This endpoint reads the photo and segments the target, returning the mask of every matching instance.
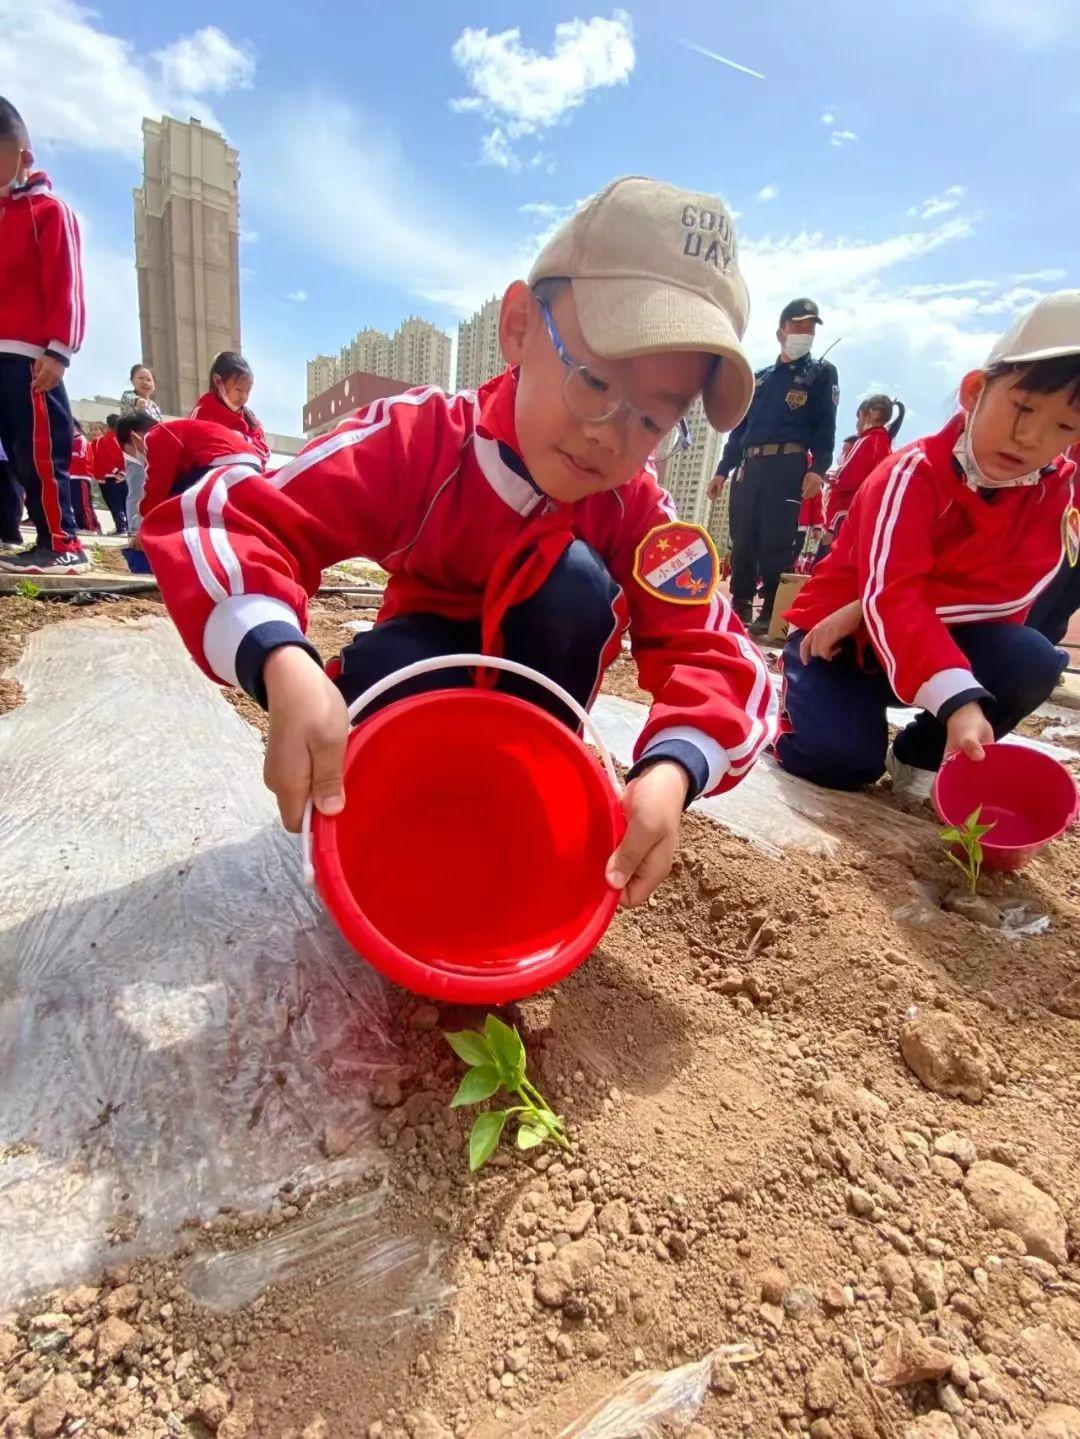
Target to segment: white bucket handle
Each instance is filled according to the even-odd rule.
[[[528,679],[545,689],[564,703],[580,722],[598,752],[608,779],[617,798],[621,798],[623,790],[612,756],[595,722],[582,705],[558,683],[528,666],[506,658],[472,653],[459,653],[420,660],[393,672],[373,684],[351,703],[347,712],[351,723],[361,711],[386,692],[402,683],[425,674],[448,668],[477,667],[496,669]],[[315,882],[312,858],[311,826],[313,803],[309,796],[304,811],[301,834],[302,869],[305,883],[311,885]]]

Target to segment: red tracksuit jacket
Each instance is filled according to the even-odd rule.
[[[209,421],[188,419],[165,421],[148,432],[146,439],[146,478],[139,511],[143,519],[160,503],[187,488],[210,466],[243,465],[253,470],[262,470],[263,460],[256,448],[235,431]]]
[[[877,466],[892,452],[892,441],[885,426],[874,426],[856,437],[843,454],[826,492],[824,504],[824,523],[831,531],[849,511],[857,490]]]
[[[263,428],[247,407],[235,412],[213,392],[209,390],[198,399],[189,419],[211,422],[225,427],[240,435],[244,441],[259,453],[265,463],[270,453]]]
[[[85,435],[76,431],[73,437],[72,450],[69,473],[72,478],[90,480],[94,479],[93,460],[93,450],[90,442]]]
[[[304,631],[307,598],[316,591],[323,569],[348,557],[369,556],[391,574],[379,620],[406,612],[435,612],[458,620],[482,618],[489,579],[560,510],[572,531],[600,552],[620,588],[611,636],[598,665],[596,689],[628,625],[642,682],[655,701],[636,756],[667,738],[693,742],[706,759],[709,792],[729,788],[746,772],[775,730],[777,706],[763,661],[720,594],[678,603],[658,597],[634,575],[636,550],[651,532],[676,520],[673,503],[647,470],[616,491],[593,495],[573,506],[553,507],[522,472],[514,422],[517,373],[509,370],[475,392],[448,396],[433,387],[379,400],[276,471],[263,475],[238,467],[215,469],[185,494],[157,506],[142,526],[142,538],[162,594],[193,656],[211,678],[236,684],[238,651],[244,646],[245,670],[253,649]]]
[[[0,353],[17,354],[36,360],[45,352],[67,364],[83,342],[85,317],[79,229],[74,215],[68,206],[52,194],[50,181],[43,171],[32,172],[25,183],[0,199]]]
[[[92,468],[94,477],[100,481],[123,477],[125,468],[123,452],[114,432],[108,430],[92,443]]]
[[[1065,517],[1072,501],[1074,464],[1060,456],[1035,484],[994,490],[971,489],[952,454],[964,422],[957,414],[939,434],[916,441],[883,461],[860,487],[835,545],[803,588],[786,616],[795,629],[806,630],[856,598],[863,603],[863,639],[869,638],[898,698],[934,713],[958,695],[978,688],[968,661],[949,633],[952,626],[988,622],[1023,623],[1035,599],[1054,577],[1063,558]]]

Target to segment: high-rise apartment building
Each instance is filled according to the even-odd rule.
[[[188,124],[166,116],[160,121],[143,119],[144,162],[142,187],[134,191],[134,225],[142,349],[140,359],[155,372],[157,402],[166,413],[187,414],[206,387],[211,361],[219,351],[240,348],[238,154],[221,136],[193,119]]]
[[[719,459],[721,440],[706,418],[700,396],[692,406],[686,417],[691,429],[691,446],[678,452],[665,462],[660,477],[662,485],[672,496],[680,519],[689,523],[703,524],[708,504],[707,489],[715,471]]]
[[[306,398],[310,400],[332,387],[339,379],[339,366],[337,358],[332,356],[318,355],[307,362],[307,375]]]
[[[398,380],[408,387],[432,385],[448,389],[450,380],[451,337],[420,317],[408,317],[392,336],[373,328],[361,329],[336,357],[319,355],[307,362],[307,397],[309,401],[357,372]]]
[[[498,296],[493,296],[469,320],[461,322],[458,331],[458,347],[456,369],[456,389],[475,389],[504,368],[505,364],[500,348],[498,330],[501,301]]]

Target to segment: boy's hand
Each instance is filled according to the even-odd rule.
[[[862,617],[861,601],[853,601],[823,619],[805,634],[800,644],[800,659],[805,666],[813,656],[828,661],[835,657],[843,640],[857,631]]]
[[[689,777],[682,766],[672,761],[660,760],[629,783],[623,796],[622,807],[627,819],[627,829],[621,844],[609,861],[606,873],[607,883],[622,891],[622,904],[630,908],[644,903],[668,874],[677,849],[682,815],[690,783]]]
[[[973,701],[959,707],[949,718],[946,726],[947,732],[946,753],[961,751],[973,760],[980,761],[985,757],[984,745],[995,742],[993,730],[978,702]]]
[[[803,499],[809,499],[820,494],[824,486],[823,476],[815,472],[807,472],[804,478],[801,491]]]
[[[43,354],[34,363],[32,371],[32,391],[46,392],[52,390],[63,379],[65,368],[61,362],[51,356]]]
[[[317,810],[326,815],[336,815],[344,808],[343,765],[349,726],[347,707],[338,689],[305,650],[293,645],[275,649],[266,660],[263,675],[267,695],[270,726],[264,765],[264,782],[276,797],[284,826],[291,832],[299,832],[309,794]]]

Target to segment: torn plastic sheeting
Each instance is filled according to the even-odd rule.
[[[336,1312],[354,1324],[390,1324],[420,1317],[430,1320],[454,1293],[439,1277],[436,1246],[394,1232],[382,1215],[390,1191],[386,1186],[343,1202],[310,1219],[302,1220],[243,1249],[200,1255],[189,1263],[184,1279],[194,1299],[215,1310],[230,1312],[249,1306],[270,1284],[282,1284],[303,1275],[316,1278],[321,1295],[334,1298]]]
[[[927,820],[878,805],[863,795],[843,793],[819,787],[785,773],[770,757],[764,755],[734,789],[714,798],[696,801],[691,807],[775,858],[792,848],[834,857],[840,847],[840,831],[857,834],[861,842],[877,851],[903,852],[932,840],[933,830]],[[602,694],[591,711],[605,741],[622,764],[630,765],[635,743],[644,726],[648,711],[644,704]]]
[[[715,1364],[724,1360],[730,1363],[748,1362],[759,1357],[750,1344],[739,1344],[720,1347],[701,1360],[670,1371],[655,1371],[632,1375],[611,1394],[558,1432],[557,1439],[663,1439],[664,1434],[679,1433],[693,1422],[706,1396]]]
[[[375,1074],[396,1070],[382,979],[353,956],[300,880],[296,841],[284,833],[262,779],[258,737],[190,663],[171,625],[161,620],[130,625],[91,620],[59,624],[34,634],[15,673],[27,702],[0,720],[0,839],[6,862],[0,954],[0,1307],[31,1290],[59,1285],[110,1261],[170,1245],[182,1220],[212,1215],[219,1207],[262,1208],[294,1174],[350,1175],[379,1157],[367,1088]],[[318,1148],[327,1123],[353,1136],[349,1156],[329,1163]]]
[[[928,927],[941,921],[945,913],[941,903],[945,890],[942,886],[917,880],[912,886],[910,898],[892,912],[894,919],[919,927]],[[1036,937],[1051,931],[1052,923],[1050,916],[1023,901],[1007,900],[997,906],[1003,916],[999,933],[1007,939],[1020,939]]]

